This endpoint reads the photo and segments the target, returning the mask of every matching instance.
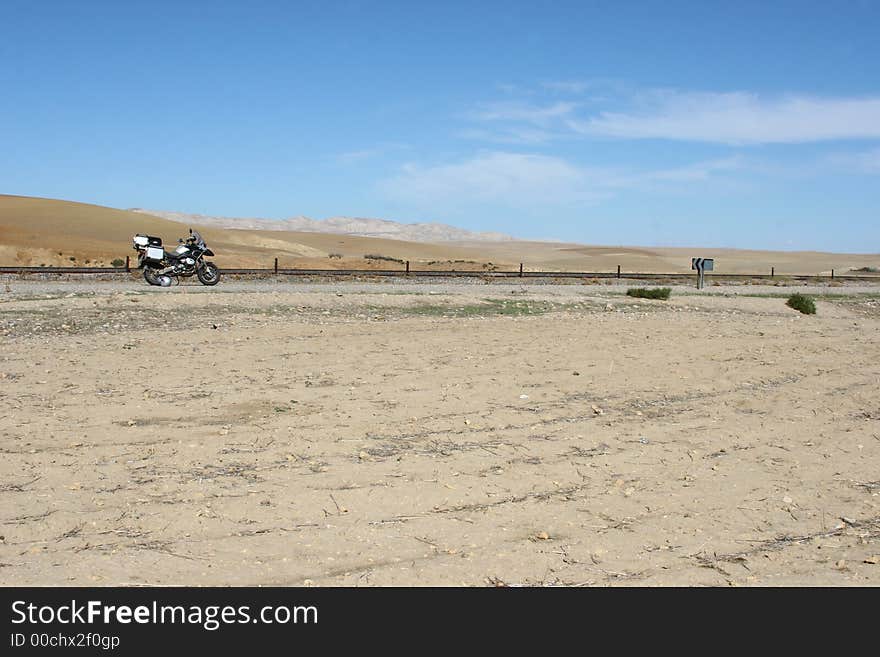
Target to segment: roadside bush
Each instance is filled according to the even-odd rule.
[[[118,268],[123,267],[125,264],[125,260],[124,260],[120,258],[117,258],[111,261],[111,266]]]
[[[371,260],[375,260],[395,262],[397,263],[404,264],[404,260],[387,256],[374,254],[366,254],[363,259]]]
[[[331,259],[340,259],[342,258],[342,254],[336,253],[331,253],[327,256]]]
[[[671,293],[671,288],[629,288],[626,294],[631,297],[653,299],[668,300]]]
[[[812,297],[796,293],[790,296],[786,302],[786,305],[804,314],[815,314],[816,310],[815,303]]]

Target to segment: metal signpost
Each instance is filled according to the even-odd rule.
[[[706,258],[692,258],[692,270],[696,270],[698,273],[698,279],[697,288],[701,290],[704,286],[704,271],[714,271],[714,259]]]

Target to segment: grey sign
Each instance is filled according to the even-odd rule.
[[[706,258],[692,258],[692,270],[701,271],[714,271],[714,259]]]
[[[708,258],[692,258],[692,270],[696,270],[698,274],[697,288],[701,290],[704,286],[704,272],[714,270],[714,259]]]

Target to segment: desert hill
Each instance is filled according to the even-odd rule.
[[[177,237],[186,236],[190,227],[197,228],[217,255],[216,260],[221,267],[271,267],[275,257],[285,266],[325,268],[397,268],[407,259],[421,266],[437,268],[483,269],[487,261],[478,247],[469,245],[417,243],[398,240],[321,232],[233,229],[172,220],[144,213],[62,200],[6,195],[0,195],[0,265],[109,265],[114,259],[132,255],[131,238],[136,232],[161,236],[166,244],[175,244]],[[382,258],[364,259],[364,255],[376,255]],[[513,267],[514,263],[501,263]]]
[[[133,212],[143,213],[187,224],[235,229],[249,229],[265,231],[308,232],[340,234],[367,237],[374,237],[416,242],[462,242],[511,241],[513,237],[499,232],[475,232],[440,223],[417,223],[409,224],[375,218],[335,217],[319,220],[301,216],[278,220],[258,218],[225,217],[167,211],[131,208]]]
[[[0,195],[0,265],[109,265],[115,259],[132,255],[131,238],[136,232],[161,236],[166,244],[174,244],[177,238],[186,235],[189,227],[198,228],[217,255],[216,260],[220,267],[271,267],[275,257],[282,267],[384,269],[402,268],[402,261],[409,260],[413,269],[515,270],[521,261],[527,270],[564,271],[614,271],[620,264],[624,271],[669,273],[689,271],[691,256],[715,257],[717,272],[740,273],[765,273],[775,266],[777,273],[826,274],[834,268],[838,274],[862,267],[880,268],[880,255],[690,248],[617,247],[485,238],[464,240],[410,241],[343,233],[228,228],[197,223],[198,216],[167,213],[187,221],[183,222],[144,213],[62,200],[6,195]],[[362,231],[370,227],[356,222],[352,229]],[[365,259],[366,254],[381,257]]]

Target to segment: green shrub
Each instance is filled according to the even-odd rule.
[[[671,288],[665,287],[667,288],[631,288],[627,290],[627,296],[651,299],[668,300],[671,293]]]
[[[387,256],[376,254],[366,254],[363,259],[371,260],[375,260],[395,262],[397,263],[404,264],[404,260]]]
[[[816,310],[815,303],[812,297],[796,293],[788,297],[786,305],[804,314],[815,314]]]
[[[125,260],[124,260],[120,258],[117,258],[111,261],[112,266],[117,268],[122,267],[125,265]]]

